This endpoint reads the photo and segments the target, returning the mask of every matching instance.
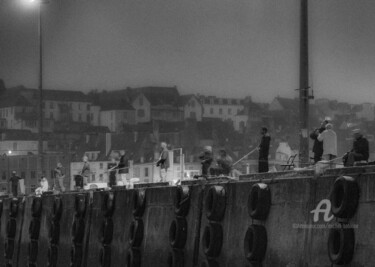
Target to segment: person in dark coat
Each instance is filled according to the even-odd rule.
[[[310,137],[313,141],[314,140],[313,148],[312,150],[314,154],[314,163],[315,163],[322,160],[323,150],[323,141],[319,141],[318,138],[319,134],[321,134],[325,129],[326,124],[327,126],[328,121],[323,121],[320,127],[320,128],[315,129],[310,135]]]
[[[201,160],[202,168],[202,173],[201,175],[205,177],[209,174],[209,170],[213,161],[212,148],[211,146],[205,146],[204,149],[204,151],[200,154],[199,159]]]
[[[130,185],[130,178],[131,178],[129,174],[129,156],[127,151],[123,150],[121,150],[120,153],[120,157],[119,162],[116,168],[118,169],[118,172],[120,176],[121,180],[125,186],[129,187]]]
[[[24,179],[16,175],[16,171],[12,171],[12,175],[9,180],[9,181],[11,184],[11,189],[13,196],[13,197],[17,197],[18,195],[18,184],[20,179]]]
[[[227,153],[225,149],[221,149],[219,152],[219,157],[216,159],[218,167],[217,170],[217,175],[229,175],[232,169],[233,160]]]
[[[108,176],[108,187],[110,187],[110,188],[116,185],[117,185],[116,176],[116,169],[118,165],[116,162],[114,157],[112,157],[110,162],[107,164]]]
[[[363,136],[359,129],[357,129],[353,130],[353,138],[354,136],[353,146],[352,150],[345,156],[344,157],[344,165],[347,166],[353,166],[355,161],[360,161],[365,160],[363,161],[368,161],[369,155],[369,145],[368,140],[364,137]]]
[[[260,173],[267,172],[269,171],[268,162],[269,151],[271,138],[266,127],[262,127],[261,133],[262,137],[261,138],[261,142],[258,148],[259,152],[259,159],[258,172]]]

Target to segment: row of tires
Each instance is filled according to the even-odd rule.
[[[9,217],[7,222],[6,231],[6,237],[4,254],[5,258],[5,264],[7,267],[11,267],[13,264],[13,259],[15,247],[15,241],[17,230],[17,219],[20,202],[17,198],[13,198],[10,202],[9,213]]]
[[[171,249],[168,258],[168,267],[183,267],[185,260],[184,250],[187,240],[188,228],[188,224],[186,218],[189,212],[191,199],[190,192],[190,188],[187,186],[179,186],[177,188],[174,203],[174,209],[175,217],[170,226],[169,231],[169,242]]]
[[[146,190],[135,190],[133,194],[133,210],[132,212],[133,216],[133,220],[130,226],[129,233],[129,247],[126,258],[126,267],[141,267],[141,246],[144,236],[144,229],[143,216],[145,211],[146,205]]]
[[[345,176],[341,176],[335,180],[330,197],[332,213],[338,221],[339,227],[330,229],[328,240],[328,255],[332,264],[343,265],[350,263],[352,260],[354,255],[355,241],[355,233],[353,228],[350,224],[350,220],[355,214],[358,208],[360,191],[357,181],[351,177]]]

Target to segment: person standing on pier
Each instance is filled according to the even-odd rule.
[[[85,155],[83,158],[83,167],[81,171],[81,174],[83,178],[83,185],[87,185],[88,181],[89,183],[90,170],[90,166],[89,161],[87,156]]]
[[[117,166],[118,171],[120,178],[124,185],[128,187],[130,184],[130,177],[131,179],[129,172],[129,161],[128,152],[125,150],[121,150],[120,153],[120,157],[119,162]]]
[[[16,171],[12,171],[12,175],[9,180],[9,181],[11,185],[11,191],[13,195],[13,197],[17,197],[18,195],[18,188],[19,180],[24,179],[16,175]]]
[[[313,141],[314,140],[313,148],[312,150],[314,154],[314,164],[322,160],[323,152],[323,142],[318,140],[318,136],[324,131],[326,126],[328,123],[328,121],[326,120],[324,121],[323,121],[320,127],[320,128],[315,129],[310,135],[310,137]]]
[[[201,169],[201,174],[203,177],[207,177],[209,173],[209,170],[213,161],[212,148],[211,146],[206,146],[205,145],[204,150],[199,156],[200,161],[201,159],[202,171]]]
[[[112,156],[111,159],[111,163],[110,161],[107,165],[108,175],[108,187],[112,188],[113,186],[117,185],[116,176],[116,170],[118,167],[118,165],[115,160],[115,157]]]
[[[160,167],[160,182],[165,182],[167,178],[167,173],[169,166],[169,153],[167,148],[167,144],[164,142],[162,142],[161,145],[161,150],[160,154],[159,159],[156,163],[156,167]]]
[[[327,123],[325,127],[326,128],[317,138],[318,140],[323,142],[323,159],[329,161],[331,161],[337,157],[337,136],[335,132],[333,130],[333,126],[331,123]],[[332,163],[331,165],[330,163],[330,167],[333,167]]]
[[[353,146],[352,150],[345,155],[343,161],[344,159],[344,166],[353,166],[355,161],[360,161],[365,160],[363,161],[368,161],[369,155],[369,144],[368,140],[364,137],[360,130],[361,129],[357,129],[353,130],[353,138],[354,136]]]
[[[54,190],[56,190],[60,192],[65,192],[64,182],[65,174],[64,174],[62,169],[63,167],[61,163],[57,163],[57,167],[54,170]]]
[[[266,127],[262,127],[261,132],[262,137],[261,138],[261,142],[258,148],[259,153],[258,172],[261,173],[267,172],[269,171],[268,160],[270,144],[271,138]]]

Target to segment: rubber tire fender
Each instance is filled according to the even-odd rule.
[[[138,190],[134,190],[133,199],[133,216],[136,217],[142,217],[144,213],[146,204],[146,190],[142,189]]]
[[[49,234],[49,242],[53,245],[57,245],[59,244],[60,236],[60,223],[56,221],[52,220],[51,222],[50,220]]]
[[[11,260],[13,258],[15,242],[14,239],[7,239],[5,242],[5,259]]]
[[[185,246],[187,238],[187,222],[185,218],[183,217],[176,217],[172,222],[170,226],[169,233],[169,241],[172,248],[181,249]]]
[[[18,199],[14,198],[13,199],[12,198],[10,202],[9,213],[10,217],[15,218],[17,217],[18,213],[19,203]]]
[[[221,224],[211,222],[205,227],[204,232],[202,238],[203,248],[204,254],[208,257],[218,257],[220,254],[223,242],[223,230]]]
[[[245,256],[249,262],[256,261],[260,262],[264,259],[267,247],[267,233],[266,228],[262,225],[254,225],[254,224],[249,226],[245,235],[244,242],[244,250]]]
[[[226,192],[224,187],[215,185],[216,186],[211,186],[208,191],[205,200],[205,206],[207,218],[212,221],[221,221],[223,218],[225,213],[226,205]]]
[[[268,185],[267,185],[263,183],[257,183],[252,186],[248,199],[248,212],[251,218],[253,219],[262,220],[266,220],[268,216],[270,210],[271,202],[271,193]]]
[[[108,245],[112,242],[113,236],[114,224],[112,219],[110,218],[105,218],[105,219],[102,224],[100,230],[100,242],[104,245]]]
[[[187,216],[190,208],[191,197],[190,196],[190,188],[187,186],[179,186],[176,188],[175,203],[175,215],[178,216],[184,217]]]
[[[110,267],[111,265],[111,250],[110,246],[104,245],[100,250],[100,257],[99,255],[100,262],[100,266],[103,267]]]
[[[55,267],[57,266],[58,254],[58,247],[55,245],[51,245],[48,249],[48,261],[47,266],[50,267]]]
[[[81,244],[83,241],[84,236],[85,224],[84,220],[82,219],[75,218],[72,225],[72,237],[73,243],[77,244]]]
[[[40,197],[34,197],[32,202],[31,211],[33,217],[40,218],[42,213],[42,198]]]
[[[355,242],[355,234],[353,228],[346,228],[340,227],[342,228],[334,228],[330,229],[328,241],[328,253],[330,261],[334,264],[341,265],[347,264],[351,262],[354,254]]]
[[[173,249],[170,253],[169,251],[168,260],[168,267],[184,267],[185,258],[184,255],[184,251],[179,249]]]
[[[114,192],[105,192],[104,196],[103,194],[102,210],[104,214],[104,217],[112,217],[114,212],[115,206],[115,196]]]
[[[57,196],[54,199],[52,215],[52,219],[55,221],[60,221],[62,215],[63,209],[63,203],[61,198]]]
[[[16,219],[12,218],[9,218],[8,223],[7,221],[6,232],[7,238],[9,238],[14,239],[16,235],[17,225]]]
[[[31,240],[37,240],[39,239],[40,229],[41,224],[40,219],[36,218],[33,218],[30,223],[29,228],[29,236]]]
[[[83,250],[82,245],[78,245],[76,244],[72,246],[71,251],[71,267],[81,267],[83,258]]]
[[[357,209],[359,202],[359,197],[360,193],[359,186],[356,180],[351,177],[347,176],[341,176],[335,180],[330,196],[331,206],[331,211],[335,217],[348,219],[353,217]]]
[[[77,217],[84,217],[86,210],[86,196],[83,194],[77,194],[75,200],[75,213]]]
[[[133,220],[130,226],[129,233],[129,243],[131,247],[136,248],[140,247],[143,240],[144,234],[144,224],[142,219],[137,219]]]
[[[126,267],[140,267],[141,265],[141,254],[139,249],[135,248],[130,248],[127,253],[126,258]]]
[[[31,240],[28,247],[28,261],[34,263],[37,261],[38,251],[38,241],[35,241]]]

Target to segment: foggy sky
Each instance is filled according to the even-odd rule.
[[[299,39],[299,0],[51,0],[50,4],[44,7],[44,14],[45,88],[82,90],[86,92],[92,89],[120,89],[130,86],[146,86],[150,85],[169,86],[177,85],[181,93],[199,93],[229,97],[243,97],[250,94],[256,101],[269,102],[276,96],[295,97],[298,85]],[[309,0],[310,37],[310,82],[317,98],[326,97],[355,103],[375,101],[374,87],[375,83],[375,0]],[[0,76],[8,87],[22,84],[28,87],[37,87],[38,68],[37,9],[21,0],[0,0]]]

